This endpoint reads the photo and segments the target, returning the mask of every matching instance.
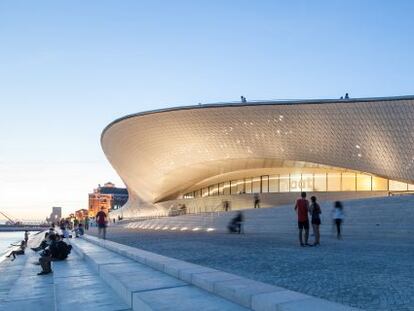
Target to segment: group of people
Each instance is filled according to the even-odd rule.
[[[40,257],[38,262],[43,270],[37,274],[39,275],[44,275],[48,274],[52,272],[51,265],[51,261],[56,261],[65,260],[71,252],[72,246],[64,241],[64,235],[59,234],[55,232],[53,227],[49,229],[49,232],[46,232],[44,238],[38,246],[30,249],[36,252],[40,252]]]
[[[319,228],[321,224],[321,215],[322,213],[321,208],[317,201],[317,199],[314,195],[310,199],[310,203],[306,198],[306,192],[302,192],[301,197],[297,200],[294,208],[297,213],[299,236],[299,242],[301,246],[316,246],[320,245],[320,232]],[[336,228],[336,235],[338,239],[342,238],[341,228],[344,217],[343,204],[339,201],[335,201],[332,213],[333,222]],[[242,233],[243,229],[244,217],[242,213],[238,212],[230,221],[227,227],[230,233]],[[254,196],[254,208],[260,208],[260,199],[257,193]],[[310,244],[309,241],[309,235],[310,223],[312,226],[314,238],[314,243]]]
[[[320,206],[317,202],[317,198],[314,196],[311,197],[311,203],[306,198],[306,192],[302,192],[301,197],[297,200],[294,208],[297,213],[298,224],[299,234],[299,242],[301,246],[316,246],[320,245],[320,232],[319,227],[321,224],[321,220],[320,216],[322,212]],[[343,205],[339,200],[334,203],[334,208],[332,214],[333,220],[336,227],[337,238],[341,240],[341,226],[344,218]],[[310,216],[313,232],[315,239],[314,244],[309,244],[309,216]]]
[[[65,260],[70,253],[72,246],[66,243],[63,239],[65,238],[63,234],[59,234],[55,232],[54,227],[51,227],[48,232],[45,233],[44,237],[37,247],[30,248],[35,252],[40,252],[40,256],[38,262],[34,263],[40,265],[43,270],[37,274],[42,275],[48,274],[52,272],[51,265],[51,261]],[[16,257],[18,255],[24,255],[27,247],[28,246],[29,232],[25,230],[24,241],[23,239],[19,245],[12,244],[12,246],[18,246],[18,248],[11,251],[6,257],[11,258],[12,262]]]

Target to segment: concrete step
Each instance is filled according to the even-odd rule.
[[[83,257],[95,262],[93,265],[98,272],[101,278],[119,295],[128,306],[134,310],[193,310],[196,305],[198,309],[205,310],[230,310],[228,311],[248,310],[246,308],[198,288],[180,279],[159,271],[149,266],[127,258],[122,262],[118,259],[121,255],[109,250],[102,248],[98,251],[96,246],[88,242],[75,240],[73,244],[78,253],[83,254]],[[164,257],[147,252],[140,252],[136,248],[136,251],[129,254],[134,258],[140,259],[157,266],[160,263],[156,260]],[[125,253],[125,249],[121,247],[119,253]]]
[[[54,262],[52,264],[53,273],[45,276],[38,276],[37,273],[41,270],[40,266],[34,264],[39,258],[38,254],[28,249],[25,255],[18,256],[16,260],[12,262],[3,262],[0,266],[0,272],[2,276],[0,279],[0,292],[2,295],[0,299],[0,310],[33,311],[88,311],[92,310],[115,311],[130,310],[130,308],[107,286],[102,282],[97,274],[90,265],[79,256],[76,252],[72,251],[67,260]],[[32,241],[29,246],[36,246],[40,241]],[[10,276],[14,277],[14,280],[10,279]]]
[[[107,281],[124,300],[135,310],[245,310],[249,309],[262,311],[279,310],[311,310],[350,311],[356,309],[295,292],[271,285],[255,281],[232,274],[171,258],[110,241],[101,240],[91,236],[85,236],[84,240],[106,249],[107,252],[97,250],[83,241],[76,240],[74,244],[77,251],[85,253],[89,251],[95,252],[95,256],[104,256],[110,259],[115,254],[124,256],[136,262],[113,263],[101,264],[98,269],[102,278]]]

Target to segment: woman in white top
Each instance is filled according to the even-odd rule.
[[[344,217],[343,205],[342,204],[339,200],[334,203],[334,207],[332,215],[333,216],[333,220],[336,226],[337,234],[337,238],[340,239],[341,239],[341,227]]]

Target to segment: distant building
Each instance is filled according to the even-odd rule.
[[[102,186],[98,185],[98,188],[94,189],[93,193],[89,193],[89,204],[88,211],[89,217],[95,217],[96,213],[103,207],[105,212],[108,213],[109,211],[118,209],[122,207],[128,200],[128,192],[126,188],[117,188],[112,182],[107,182]]]
[[[62,216],[62,208],[60,207],[52,207],[52,212],[48,218],[46,218],[46,221],[49,223],[54,223],[59,222]]]
[[[78,220],[84,220],[87,216],[88,218],[88,213],[89,213],[88,209],[82,209],[75,211],[75,218]]]

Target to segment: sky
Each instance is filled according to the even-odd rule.
[[[342,0],[285,1],[245,0],[150,1],[106,0],[38,1],[0,0],[0,210],[18,219],[44,219],[51,211],[52,206],[62,206],[65,215],[87,206],[88,194],[99,184],[111,181],[121,187],[122,182],[105,157],[100,146],[100,135],[104,127],[112,121],[127,114],[167,107],[239,100],[242,94],[248,100],[338,98],[348,92],[351,97],[370,97],[414,94],[414,1]]]

